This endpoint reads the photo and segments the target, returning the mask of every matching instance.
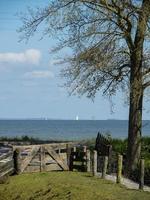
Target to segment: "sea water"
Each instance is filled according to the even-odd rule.
[[[128,121],[126,120],[0,120],[0,137],[2,136],[13,137],[17,136],[20,137],[26,135],[30,137],[34,137],[42,139],[63,140],[74,140],[83,139],[94,138],[96,137],[98,132],[106,134],[111,134],[112,137],[119,138],[125,138],[127,137],[128,129]],[[143,123],[142,134],[145,136],[150,136],[150,121],[146,120]]]

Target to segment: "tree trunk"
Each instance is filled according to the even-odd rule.
[[[131,63],[130,85],[130,97],[129,116],[128,135],[128,143],[127,154],[126,171],[126,175],[128,176],[132,175],[131,174],[134,170],[135,169],[140,158],[141,146],[141,142],[142,122],[142,114],[143,100],[143,96],[142,77],[142,61],[140,61],[138,62],[139,59],[135,56],[137,55],[133,55],[133,58],[131,58],[132,62]]]
[[[130,49],[131,55],[130,59],[131,63],[130,80],[130,95],[129,116],[128,137],[127,159],[126,166],[126,175],[130,176],[136,167],[140,157],[141,149],[141,140],[142,122],[142,118],[143,96],[143,83],[142,70],[143,48],[144,41],[146,29],[148,21],[150,14],[150,4],[149,0],[143,0],[142,2],[141,11],[139,15],[139,19],[138,21],[137,28],[133,45],[132,49]]]

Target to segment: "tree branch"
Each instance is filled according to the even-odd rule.
[[[150,73],[150,68],[148,69],[143,72],[143,76],[144,76]]]
[[[148,87],[150,86],[150,81],[149,81],[144,84],[143,85],[143,90],[144,90]]]

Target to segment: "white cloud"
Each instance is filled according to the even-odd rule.
[[[28,72],[24,74],[24,78],[28,79],[39,78],[54,78],[54,73],[50,71],[47,70],[43,71],[38,71],[40,70],[36,71]]]
[[[0,62],[3,63],[11,63],[9,64],[16,63],[30,63],[36,65],[38,65],[41,58],[41,52],[39,50],[35,49],[29,49],[24,52],[16,53],[11,52],[5,53],[0,53]]]
[[[61,59],[53,59],[49,61],[49,66],[58,65],[64,61]]]

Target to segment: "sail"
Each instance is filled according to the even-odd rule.
[[[76,120],[79,120],[78,114],[76,117]]]

